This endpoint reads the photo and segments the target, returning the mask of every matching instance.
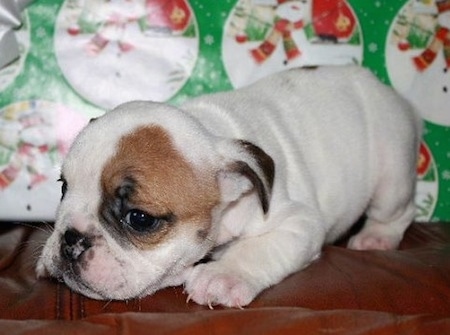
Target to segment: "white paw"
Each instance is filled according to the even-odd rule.
[[[400,240],[397,236],[383,235],[378,235],[363,233],[355,236],[350,239],[348,243],[348,248],[356,250],[392,250],[397,248]]]
[[[253,300],[260,290],[252,285],[231,268],[221,266],[219,262],[209,262],[211,263],[201,264],[194,267],[188,277],[185,284],[185,290],[188,294],[188,301],[192,300],[199,304],[208,306],[212,309],[214,305],[221,305],[231,307],[241,308],[247,305]]]
[[[384,223],[368,220],[361,231],[350,239],[347,246],[351,249],[358,250],[392,250],[397,248],[403,236],[403,231],[396,228],[394,222],[390,223]]]

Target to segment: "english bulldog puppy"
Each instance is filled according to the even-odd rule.
[[[364,214],[367,218],[363,229],[349,240],[348,247],[359,250],[396,248],[415,214],[416,161],[421,132],[421,121],[410,105],[366,70],[355,65],[312,69],[295,69],[271,76],[245,88],[230,92],[202,96],[176,107],[161,103],[138,101],[123,104],[87,125],[74,142],[62,166],[63,194],[53,232],[46,243],[37,265],[37,276],[52,276],[64,281],[73,290],[95,299],[128,299],[145,296],[167,286],[184,285],[188,298],[200,304],[239,307],[247,305],[263,290],[279,282],[287,276],[306,267],[320,256],[322,246],[339,238]],[[208,256],[210,261],[199,261]]]

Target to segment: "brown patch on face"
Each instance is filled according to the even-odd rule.
[[[125,235],[133,244],[142,249],[148,249],[162,242],[177,231],[180,225],[192,225],[193,231],[208,231],[211,220],[211,210],[219,201],[220,197],[213,171],[200,175],[194,171],[193,167],[174,146],[170,137],[163,128],[155,126],[139,128],[131,134],[123,137],[119,143],[117,152],[105,166],[101,178],[101,184],[104,198],[99,210],[105,224],[120,240]],[[154,231],[146,233],[135,232],[121,222],[131,209],[138,209],[158,218],[164,218],[163,223]]]

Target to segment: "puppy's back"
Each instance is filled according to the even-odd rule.
[[[307,69],[294,69],[270,76],[242,89],[200,97],[185,104],[182,108],[196,116],[212,134],[219,136],[244,139],[258,145],[276,161],[276,177],[287,190],[290,198],[302,202],[306,194],[315,194],[324,212],[340,221],[351,221],[367,204],[377,183],[379,167],[383,164],[380,155],[396,155],[409,160],[412,166],[415,162],[415,153],[420,137],[420,119],[409,104],[392,89],[378,80],[370,71],[357,66],[330,66]],[[352,203],[354,209],[347,208],[347,203]],[[335,201],[347,197],[345,202]]]

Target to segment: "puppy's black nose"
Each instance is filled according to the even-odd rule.
[[[92,246],[92,245],[88,237],[87,237],[78,231],[74,229],[70,229],[65,232],[62,239],[61,246],[61,256],[70,261],[75,261],[88,249]]]
[[[83,240],[84,236],[79,232],[77,230],[71,229],[72,230],[67,230],[64,235],[64,239],[65,243],[69,246],[73,246],[79,242],[79,241]]]

